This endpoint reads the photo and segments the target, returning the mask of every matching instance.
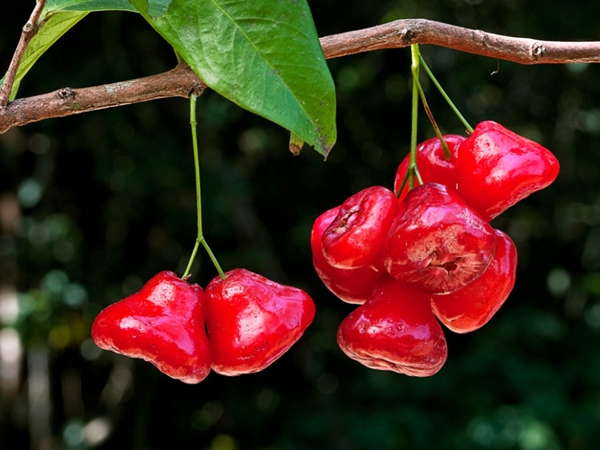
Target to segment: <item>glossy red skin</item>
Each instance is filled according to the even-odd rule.
[[[375,284],[381,273],[371,267],[364,267],[353,269],[342,269],[334,267],[326,260],[323,254],[322,243],[322,235],[324,231],[330,224],[337,215],[340,208],[339,206],[326,211],[315,220],[311,234],[311,244],[313,265],[318,275],[328,289],[342,301],[352,304],[363,304],[372,291]]]
[[[495,235],[491,226],[456,195],[441,184],[427,183],[411,190],[401,205],[396,218],[390,230],[384,253],[384,265],[389,274],[396,279],[431,293],[448,293],[456,291],[480,276],[492,261],[496,250]]]
[[[515,284],[517,261],[517,252],[513,241],[503,232],[495,229],[497,246],[495,258],[483,274],[477,279],[456,292],[445,295],[433,295],[431,299],[433,312],[441,323],[456,333],[467,333],[480,328],[487,323],[507,299]]]
[[[257,372],[263,370],[284,354],[303,334],[314,318],[315,306],[310,296],[300,289],[274,282],[260,275],[244,269],[235,269],[226,273],[226,279],[214,278],[206,288],[207,304],[206,323],[213,357],[212,368],[217,373],[230,376]]]
[[[442,329],[432,313],[428,294],[398,282],[388,275],[382,275],[366,303],[358,307],[347,317],[343,320],[338,329],[337,340],[340,347],[346,355],[372,369],[392,371],[408,375],[421,377],[430,376],[438,372],[446,361],[448,352],[446,341]]]
[[[533,193],[550,185],[557,177],[560,169],[558,160],[551,152],[542,146],[511,131],[492,121],[486,121],[478,124],[473,132],[458,148],[458,193],[464,200],[489,221],[519,201]]]
[[[151,278],[139,292],[113,304],[102,310],[93,323],[91,333],[93,340],[100,348],[120,353],[133,358],[141,358],[151,363],[168,376],[190,384],[200,383],[210,373],[211,359],[210,349],[204,326],[205,293],[199,285],[187,283],[171,271],[163,271]]]
[[[450,190],[456,190],[458,177],[457,168],[457,151],[459,146],[466,138],[459,135],[448,134],[443,136],[450,152],[450,158],[446,159],[440,140],[436,137],[427,140],[418,145],[416,151],[416,161],[419,172],[424,183],[433,182],[445,185]],[[394,188],[394,192],[398,192],[408,170],[410,162],[410,153],[404,159],[399,166],[395,177]],[[400,202],[403,200],[408,192],[408,181],[399,197]]]
[[[340,207],[338,214],[323,233],[322,240],[323,252],[326,259],[333,267],[349,269],[363,267],[372,267],[378,270],[382,270],[382,249],[387,236],[387,232],[395,216],[398,206],[396,197],[392,191],[382,186],[372,186],[362,190],[348,198]]]

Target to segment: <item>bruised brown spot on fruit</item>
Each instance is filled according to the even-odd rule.
[[[462,258],[458,256],[450,260],[446,259],[449,257],[443,258],[438,258],[437,252],[434,251],[430,256],[430,259],[425,269],[434,268],[440,268],[444,269],[447,273],[454,271],[458,268],[458,263]]]
[[[355,215],[359,212],[359,207],[355,207],[351,209],[341,218],[339,226],[340,228],[343,227],[349,226],[352,222]]]

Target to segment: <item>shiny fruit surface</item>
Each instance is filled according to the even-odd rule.
[[[209,374],[211,365],[211,353],[204,326],[205,293],[202,288],[196,284],[191,284],[181,279],[173,272],[163,271],[151,278],[140,291],[103,309],[93,323],[91,332],[93,340],[100,348],[123,354],[130,357],[143,359],[151,363],[168,376],[191,384],[200,382]]]
[[[435,183],[427,183],[411,190],[401,205],[396,218],[390,230],[384,253],[384,265],[389,274],[397,280],[432,293],[448,293],[456,291],[480,276],[492,261],[496,250],[495,234],[491,226],[454,193],[448,191],[445,186]]]
[[[450,190],[456,190],[458,178],[457,165],[457,152],[459,145],[466,139],[463,136],[451,134],[443,135],[451,156],[447,159],[440,141],[437,137],[431,138],[418,145],[416,149],[416,160],[419,172],[424,183],[434,182],[445,185]],[[398,192],[409,168],[410,160],[410,153],[404,159],[399,166],[395,177],[394,188],[394,192]],[[409,188],[407,181],[399,197],[399,201],[403,200],[408,192]]]
[[[322,235],[324,231],[331,223],[338,214],[340,208],[339,206],[322,213],[315,221],[311,233],[311,245],[313,265],[317,274],[327,288],[342,301],[353,304],[361,304],[365,302],[381,273],[371,267],[363,267],[352,269],[346,269],[333,267],[326,259],[323,254],[322,241]]]
[[[509,236],[499,230],[495,230],[497,247],[494,260],[481,276],[461,289],[453,293],[445,295],[433,295],[431,300],[433,311],[439,321],[452,331],[459,333],[467,333],[480,328],[487,323],[507,299],[515,284],[517,263],[517,252],[514,244]]]
[[[550,185],[557,177],[560,169],[558,160],[551,152],[539,144],[521,136],[492,121],[486,121],[478,124],[473,132],[458,148],[458,193],[467,203],[489,221],[519,201],[533,193]]]
[[[395,216],[398,206],[397,199],[392,191],[382,186],[371,186],[351,196],[341,205],[337,215],[323,233],[322,239],[323,253],[326,259],[332,267],[347,268],[372,267],[379,271],[382,267],[382,249],[387,236],[387,232]]]
[[[231,376],[261,371],[267,367],[284,354],[302,335],[314,318],[315,306],[310,296],[301,289],[276,283],[263,276],[244,269],[235,269],[226,273],[226,278],[216,277],[206,287],[207,305],[206,323],[212,354],[212,369],[218,373]]]
[[[338,329],[337,340],[340,347],[346,355],[370,368],[380,370],[388,370],[408,375],[421,377],[430,376],[438,372],[446,361],[448,352],[446,341],[442,329],[432,313],[429,295],[399,282],[384,274],[379,280],[367,302],[358,307],[343,320]]]

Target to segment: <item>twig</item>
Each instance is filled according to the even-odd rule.
[[[0,108],[4,108],[8,104],[14,81],[18,68],[27,47],[29,43],[36,34],[38,27],[38,22],[47,0],[38,0],[38,1],[29,19],[22,29],[22,33],[18,44],[10,64],[0,91]]]
[[[434,45],[483,56],[525,64],[600,63],[600,42],[559,42],[510,37],[455,26],[424,19],[403,19],[378,26],[324,37],[320,39],[325,57],[329,59],[369,51],[406,47],[413,44]],[[191,90],[206,87],[188,66],[179,66],[171,71],[140,79],[107,85],[78,89],[65,88],[48,94],[15,100],[0,110],[0,135],[13,127],[42,120],[169,97],[189,97]]]

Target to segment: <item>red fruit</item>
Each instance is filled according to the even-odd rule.
[[[445,186],[434,183],[428,183],[412,189],[400,207],[397,217],[391,227],[384,253],[384,265],[389,274],[396,279],[431,293],[448,293],[456,291],[480,276],[493,259],[496,247],[494,232],[490,225],[461,200],[456,194],[449,192]]]
[[[211,361],[210,349],[204,326],[204,291],[196,284],[191,284],[181,279],[173,272],[163,271],[151,278],[139,292],[109,306],[100,312],[93,323],[91,333],[93,340],[100,348],[123,354],[130,357],[143,359],[151,363],[168,376],[191,384],[200,382],[210,373]]]
[[[421,143],[416,150],[416,160],[419,172],[424,183],[434,182],[445,185],[450,190],[456,190],[457,186],[457,152],[459,145],[466,139],[459,135],[448,134],[443,136],[450,152],[450,158],[447,159],[440,141],[438,137],[431,138]],[[399,166],[395,177],[394,188],[394,192],[398,192],[408,170],[410,162],[410,153],[404,159]],[[408,181],[399,197],[399,201],[402,201],[408,192]]]
[[[508,236],[499,230],[495,230],[497,247],[495,257],[491,264],[481,276],[463,288],[453,293],[445,295],[433,295],[431,299],[433,311],[437,318],[452,331],[459,333],[465,333],[476,330],[487,323],[506,300],[515,284],[517,261],[517,252],[514,244]]]
[[[206,288],[207,304],[206,323],[213,357],[212,368],[217,373],[231,376],[261,371],[283,355],[302,335],[314,318],[315,306],[310,296],[298,288],[282,285],[245,269],[235,269],[226,273],[226,279],[215,277]]]
[[[387,232],[393,220],[397,210],[397,200],[392,190],[379,186],[373,186],[362,190],[347,199],[340,207],[338,214],[323,233],[322,240],[323,252],[326,259],[333,267],[349,269],[363,267],[372,267],[378,270],[382,268],[381,252],[387,236]]]
[[[552,153],[540,145],[515,133],[492,121],[486,121],[478,124],[473,132],[458,148],[458,193],[467,203],[489,221],[522,199],[534,192],[550,185],[556,178],[559,172],[559,162]]]
[[[448,352],[445,337],[431,310],[429,295],[398,282],[387,275],[382,275],[367,302],[354,310],[339,326],[337,336],[338,345],[346,355],[370,368],[381,370],[388,370],[419,377],[429,376],[438,372],[446,361]]]
[[[360,304],[364,303],[371,292],[381,273],[371,267],[364,267],[353,269],[342,269],[334,267],[326,260],[323,254],[322,241],[322,235],[324,231],[331,223],[338,214],[340,207],[336,207],[325,212],[316,219],[313,226],[311,234],[311,244],[313,265],[318,275],[325,285],[332,293],[345,302],[353,304]]]

